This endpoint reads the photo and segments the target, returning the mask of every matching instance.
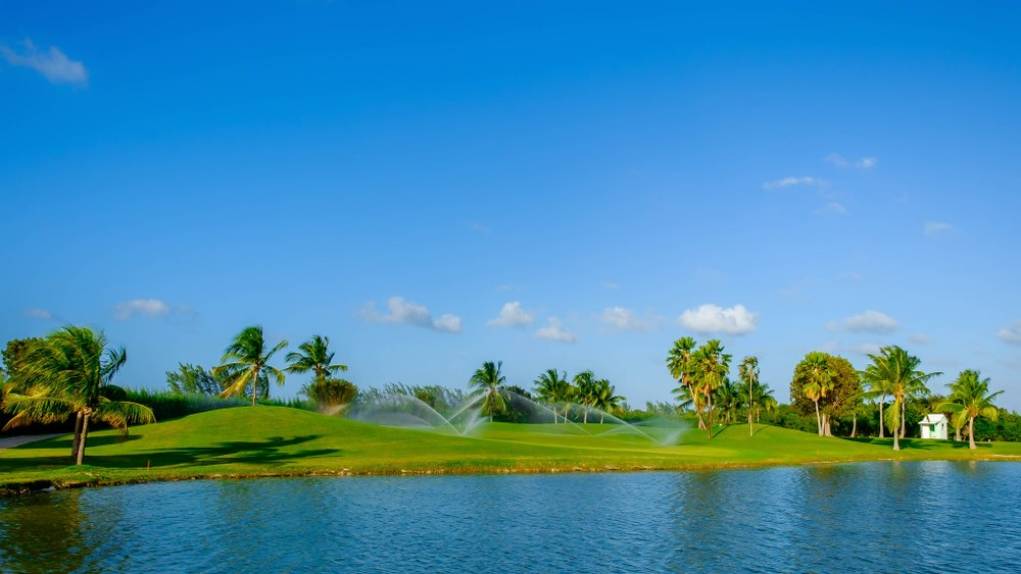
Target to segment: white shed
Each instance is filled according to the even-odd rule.
[[[935,414],[930,413],[920,421],[921,439],[931,439],[948,440],[948,432],[949,420],[943,413]]]

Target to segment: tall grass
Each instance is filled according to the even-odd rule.
[[[158,422],[182,417],[192,414],[225,408],[243,407],[251,404],[248,399],[236,397],[230,398],[221,398],[217,396],[198,393],[178,393],[166,390],[155,391],[147,389],[125,389],[125,399],[143,404],[151,408]],[[297,398],[285,399],[270,398],[258,400],[258,404],[269,406],[278,406],[308,410],[315,410],[315,405],[309,401]]]

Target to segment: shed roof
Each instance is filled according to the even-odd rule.
[[[948,421],[947,417],[942,413],[930,413],[925,416],[920,422],[920,424],[936,424],[949,422]]]

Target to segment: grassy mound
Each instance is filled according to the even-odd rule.
[[[90,434],[85,467],[69,467],[70,435],[0,451],[0,489],[16,490],[30,486],[68,486],[198,478],[339,474],[449,473],[492,472],[544,472],[586,470],[692,469],[783,464],[898,459],[993,459],[1021,457],[1021,443],[996,443],[971,451],[953,443],[913,440],[903,441],[904,450],[895,454],[886,442],[826,438],[778,427],[758,426],[753,437],[744,424],[721,429],[711,441],[693,428],[682,433],[675,445],[662,446],[647,437],[614,425],[539,425],[496,423],[483,426],[474,436],[467,437],[434,431],[383,427],[290,408],[274,407],[245,407],[204,412],[168,422],[133,428],[127,438],[112,430]],[[656,428],[647,431],[658,439]]]

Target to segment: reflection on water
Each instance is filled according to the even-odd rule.
[[[1021,502],[1021,464],[922,462],[822,466],[721,472],[388,478],[280,479],[171,483],[49,493],[0,500],[0,572],[227,572],[250,571],[352,572],[523,571],[658,572],[783,571],[848,572],[1019,571],[1021,531],[1017,518]]]

